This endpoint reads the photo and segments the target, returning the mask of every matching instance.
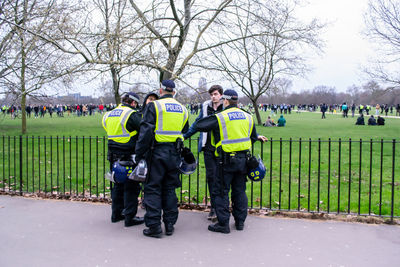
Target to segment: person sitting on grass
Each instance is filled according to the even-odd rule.
[[[269,115],[268,118],[264,124],[262,125],[266,127],[271,127],[276,126],[275,122],[271,118]]]
[[[375,126],[373,125],[377,125],[376,120],[372,114],[368,120],[368,125]]]
[[[282,116],[284,115],[280,115],[280,118],[278,120],[278,125],[276,126],[280,127],[284,127],[286,123],[286,121],[284,117]]]
[[[364,117],[362,113],[360,113],[360,115],[357,119],[356,123],[354,124],[359,125],[365,125]]]
[[[385,125],[385,119],[379,116],[378,115],[377,121],[377,125]]]

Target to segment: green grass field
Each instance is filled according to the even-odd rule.
[[[254,146],[254,154],[261,154],[268,170],[266,178],[260,183],[248,183],[249,206],[256,208],[262,207],[289,210],[328,211],[332,212],[391,215],[393,192],[394,198],[393,213],[400,217],[400,176],[400,143],[392,144],[392,139],[398,139],[400,130],[400,119],[386,118],[386,126],[354,126],[356,118],[344,118],[335,114],[327,114],[327,119],[321,120],[321,114],[305,112],[285,115],[287,126],[282,128],[257,126],[258,133],[266,136],[273,141],[262,145],[258,142]],[[109,194],[109,184],[103,180],[103,174],[107,169],[105,132],[101,125],[101,114],[90,117],[58,117],[32,118],[28,119],[28,134],[22,137],[22,191],[75,194],[90,196],[104,196]],[[0,175],[2,183],[0,187],[4,190],[20,190],[19,148],[20,119],[12,120],[8,117],[0,118]],[[178,196],[182,202],[194,204],[205,203],[206,196],[203,157],[197,154],[197,144],[195,139],[188,144],[199,157],[199,172],[192,175],[182,177],[182,188],[178,192]],[[392,190],[393,170],[395,175],[394,192]],[[269,113],[262,112],[264,122]],[[331,142],[315,142],[319,139],[327,141],[331,138]],[[194,122],[195,116],[190,116],[190,122]],[[293,142],[285,141],[292,138]]]

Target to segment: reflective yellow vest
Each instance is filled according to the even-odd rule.
[[[102,124],[108,135],[108,139],[120,143],[128,143],[131,138],[137,134],[137,131],[127,132],[126,125],[130,115],[136,111],[128,107],[119,105],[111,111],[107,112],[103,117]]]
[[[233,152],[238,151],[249,150],[252,144],[250,138],[252,131],[254,123],[252,116],[238,108],[234,107],[215,114],[217,118],[219,126],[220,137],[220,141],[216,145],[216,155],[218,155],[217,151],[219,146],[221,146],[224,152]]]
[[[182,130],[186,123],[188,119],[188,113],[186,108],[176,100],[172,98],[163,98],[153,102],[155,107],[156,115],[155,136],[156,142],[176,142],[177,138],[184,140],[182,133]]]

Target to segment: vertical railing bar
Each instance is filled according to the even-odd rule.
[[[8,136],[8,158],[7,156],[8,160],[8,189],[9,193],[11,189],[11,152],[10,148],[11,142],[11,138],[12,137]]]
[[[85,197],[85,138],[83,135],[82,140],[82,147],[83,145],[82,152],[82,181],[83,197]],[[79,191],[78,194],[79,196]]]
[[[362,169],[362,139],[360,139],[359,157],[359,184],[358,205],[358,215],[362,214],[361,213],[360,208],[361,210],[361,183],[362,177],[361,173]]]
[[[46,156],[47,152],[47,145],[46,136],[44,136],[44,180],[45,184],[44,189],[44,195],[47,196],[47,154]]]
[[[298,182],[298,205],[297,210],[300,211],[300,206],[301,190],[301,151],[302,147],[301,142],[302,144],[302,140],[303,139],[299,138],[299,161]]]
[[[260,183],[260,205],[259,209],[261,210],[262,209],[263,197],[263,180],[261,180]],[[264,158],[263,153],[264,155],[264,147],[263,149],[264,144],[265,143],[261,142],[261,158],[262,162]]]
[[[35,185],[34,179],[35,175],[34,168],[35,164],[34,163],[35,160],[34,155],[35,150],[34,147],[34,143],[35,139],[33,135],[32,137],[32,193],[35,193],[35,189],[34,185]]]
[[[191,175],[189,175],[188,179],[189,191],[188,189],[189,201],[189,206],[191,203]],[[189,143],[189,148],[191,151],[191,143]]]
[[[273,140],[271,137],[270,148],[270,180],[269,197],[269,206],[271,210],[272,208],[272,164],[273,152],[272,154],[273,150]]]
[[[391,190],[392,188],[391,197],[391,223],[393,223],[394,215],[394,199],[395,187],[394,189],[395,183],[395,149],[396,141],[397,140],[393,139],[392,150],[392,177]]]
[[[26,143],[26,154],[25,152],[26,158],[26,178],[25,176],[26,184],[26,192],[29,193],[29,141],[28,136],[25,137]]]
[[[105,185],[106,183],[104,174],[106,173],[106,144],[105,140],[106,142],[105,136],[103,136],[103,171],[102,175],[103,183],[103,198],[106,198],[106,191],[105,193],[106,188]],[[111,185],[111,182],[110,183]]]
[[[380,183],[379,200],[379,216],[381,216],[382,199],[382,195],[383,177],[383,139],[381,139],[381,146],[380,163]]]
[[[310,137],[309,139],[309,158],[308,178],[308,208],[308,212],[310,212],[310,208],[311,190],[311,169],[312,155],[311,151],[312,147],[312,142]]]
[[[328,182],[327,203],[327,213],[330,213],[330,193],[331,175],[331,138],[329,138],[328,145]]]
[[[338,198],[337,213],[340,213],[340,197],[341,193],[340,190],[341,180],[340,182],[341,176],[341,138],[339,138],[339,150],[338,167]]]
[[[5,169],[6,169],[5,166],[5,154],[6,156],[5,151],[5,137],[3,134],[2,139],[3,155],[3,159],[2,157],[3,162],[2,167],[3,165],[3,175],[2,179],[3,187],[3,192],[5,192],[5,186],[7,179],[6,180]]]
[[[41,156],[40,149],[40,138],[42,137],[38,136],[38,176],[39,180],[38,183],[39,189],[38,191],[40,195],[41,189],[41,173],[40,154]]]
[[[352,183],[351,177],[352,179],[351,173],[351,169],[352,163],[351,159],[352,151],[352,145],[351,138],[349,138],[349,173],[348,190],[348,214],[350,214],[351,200],[351,181]]]
[[[53,182],[52,178],[53,176],[52,169],[53,151],[52,140],[53,140],[51,135],[50,138],[50,185],[51,191],[50,189],[51,194],[49,195],[53,195]]]
[[[289,169],[288,178],[289,182],[288,187],[288,209],[290,212],[291,208],[291,179],[292,161],[292,138],[290,138],[289,143]]]
[[[65,188],[66,184],[65,179],[66,178],[65,175],[66,175],[65,168],[66,167],[65,160],[65,136],[63,136],[63,195],[65,196],[66,191]]]
[[[200,193],[199,195],[200,187],[200,180],[199,182],[200,176],[199,169],[200,165],[199,164],[199,160],[197,160],[196,176],[197,180],[197,186],[196,184],[197,190],[197,205],[199,205]],[[197,148],[197,159],[201,158],[200,157],[199,151]],[[207,200],[206,198],[206,203],[205,203],[207,207]],[[189,142],[191,142],[191,139],[189,139]],[[198,144],[198,142],[195,142],[195,144]],[[207,181],[206,182],[207,184]]]
[[[317,211],[320,212],[320,174],[321,156],[321,140],[322,139],[318,138],[318,165],[317,188]]]
[[[280,138],[280,143],[279,141],[280,146],[279,163],[279,202],[278,207],[280,211],[281,209],[281,196],[282,188],[281,190],[282,184],[281,186],[282,178],[282,138]]]
[[[96,137],[96,151],[95,155],[96,161],[96,195],[97,199],[99,197],[98,184],[98,174],[99,170],[98,159],[98,146],[99,140],[97,135]]]
[[[253,199],[254,195],[253,197],[254,191],[253,192],[254,188],[253,189],[254,184],[253,181],[251,181],[251,188],[250,192],[251,192],[250,200],[251,204],[250,205],[251,209],[253,209]],[[254,144],[252,144],[251,150],[251,154],[255,153],[254,152]]]
[[[75,159],[76,163],[76,186],[75,184],[76,190],[75,195],[77,198],[79,194],[78,183],[78,142],[79,144],[78,140],[78,136],[76,136],[76,161]]]
[[[19,180],[20,178],[19,184],[20,190],[20,194],[22,197],[22,190],[23,182],[22,184],[23,168],[23,160],[22,139],[22,135],[20,135],[19,138]]]
[[[92,136],[89,136],[89,179],[88,177],[89,181],[89,197],[92,197],[92,191],[91,193],[92,187],[91,179],[92,175],[92,163],[91,165],[92,161]]]
[[[72,136],[69,136],[69,162],[70,166],[69,171],[69,193],[70,199],[72,196]]]
[[[369,213],[367,214],[371,215],[372,196],[372,157],[373,145],[373,141],[374,140],[370,139],[370,158],[369,167],[370,165],[369,174]]]
[[[59,164],[59,137],[57,134],[56,139],[56,143],[57,143],[56,145],[57,149],[56,151],[57,155],[56,159],[57,157],[57,174],[56,178],[58,179],[56,179],[57,187],[57,192],[58,196],[60,194],[59,177],[59,171],[60,173]]]
[[[14,148],[13,150],[14,154],[13,152],[14,163],[13,161],[14,167],[13,184],[13,193],[16,193],[16,168],[17,170],[16,165],[16,151],[17,153],[16,146],[16,136],[14,136],[13,138],[13,142]]]

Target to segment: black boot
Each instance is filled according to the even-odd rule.
[[[121,214],[112,214],[111,218],[111,222],[114,223],[118,222],[125,219],[125,216]]]
[[[162,230],[160,225],[157,226],[151,227],[150,227],[143,230],[143,233],[145,236],[159,238],[161,237]]]
[[[244,222],[240,221],[236,221],[235,224],[236,229],[239,231],[243,230],[244,228]]]
[[[228,224],[224,225],[219,224],[221,223],[215,223],[217,224],[212,224],[208,226],[208,230],[210,231],[223,233],[227,234],[230,233],[230,229]]]
[[[144,219],[145,218],[136,216],[134,217],[130,216],[126,216],[125,219],[125,227],[131,227],[129,226],[139,225],[144,223]]]
[[[169,223],[166,223],[165,226],[165,234],[169,236],[173,234],[174,230],[174,228],[173,224]]]

